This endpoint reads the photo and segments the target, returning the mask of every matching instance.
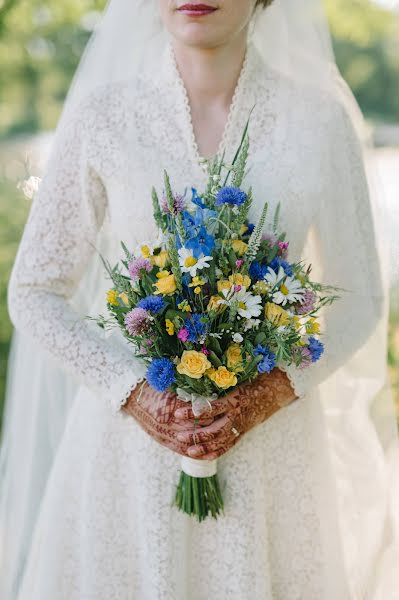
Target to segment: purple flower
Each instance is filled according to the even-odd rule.
[[[147,311],[152,314],[157,314],[165,308],[166,304],[163,298],[159,296],[149,296],[142,299],[138,302],[137,307],[141,308]]]
[[[175,371],[175,367],[172,361],[167,358],[159,358],[152,361],[147,370],[146,377],[148,382],[156,391],[164,392],[176,381]]]
[[[301,357],[302,362],[300,364],[298,368],[303,369],[309,367],[312,362],[312,354],[310,350],[306,347],[304,347],[299,349],[299,354]]]
[[[143,272],[151,272],[153,266],[151,260],[146,258],[141,257],[132,260],[129,264],[128,268],[130,276],[133,281],[137,281],[143,274]]]
[[[317,297],[317,296],[314,292],[310,290],[306,290],[303,299],[304,297],[303,303],[299,305],[296,309],[297,314],[302,315],[308,314],[314,310]]]
[[[179,331],[177,336],[182,342],[186,342],[188,340],[189,334],[188,330],[185,328],[184,328]]]
[[[171,211],[168,205],[167,198],[164,196],[161,200],[160,205],[163,212],[167,214],[171,214],[175,215],[184,211],[185,207],[185,200],[183,196],[175,194],[173,197],[174,201],[173,206],[173,210]]]
[[[272,233],[268,232],[262,234],[262,241],[266,241],[269,243],[270,247],[272,247],[276,246],[278,239],[276,235]]]
[[[149,328],[151,319],[147,311],[142,308],[135,308],[125,315],[124,322],[127,330],[130,335],[135,336],[141,335],[146,332]]]
[[[247,194],[238,187],[225,187],[220,189],[216,197],[216,205],[220,206],[224,204],[234,205],[239,206],[245,202],[247,198]]]

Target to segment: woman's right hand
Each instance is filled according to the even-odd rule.
[[[196,428],[200,425],[208,425],[213,422],[213,418],[199,419],[196,423],[187,421],[183,422],[175,418],[175,411],[186,406],[186,403],[178,399],[175,393],[163,393],[157,392],[146,382],[142,385],[138,385],[131,394],[126,404],[122,406],[122,411],[135,419],[142,428],[147,433],[160,444],[183,456],[187,456],[187,450],[190,444],[184,441],[179,441],[177,437],[179,433],[195,434]]]

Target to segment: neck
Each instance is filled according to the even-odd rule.
[[[200,106],[213,101],[229,106],[237,83],[246,53],[247,40],[246,33],[229,43],[218,47],[209,49],[189,47],[174,39],[172,46],[178,68],[186,89],[192,106]]]

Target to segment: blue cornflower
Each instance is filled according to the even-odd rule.
[[[273,370],[276,365],[276,356],[274,352],[270,351],[268,347],[258,344],[254,351],[255,356],[261,355],[263,358],[261,362],[257,365],[258,372],[263,373],[269,373]]]
[[[269,265],[271,269],[278,273],[280,267],[282,267],[284,270],[287,276],[292,277],[294,273],[293,272],[292,266],[285,260],[280,257],[276,257]]]
[[[215,247],[215,238],[206,231],[205,227],[201,227],[196,237],[191,239],[187,241],[185,245],[188,249],[192,250],[194,255],[197,259],[204,255],[205,256],[211,256],[212,251]]]
[[[255,225],[251,223],[249,223],[247,224],[248,230],[246,233],[246,235],[252,235],[253,232],[255,228]]]
[[[227,204],[240,206],[245,202],[247,198],[247,194],[238,187],[225,187],[220,189],[216,197],[216,205],[221,206],[219,205]]]
[[[175,367],[172,361],[167,358],[159,358],[152,361],[147,370],[146,377],[148,382],[156,391],[164,392],[176,381],[175,371]]]
[[[149,296],[143,299],[138,302],[137,307],[144,309],[152,314],[156,314],[160,312],[165,308],[166,304],[163,298],[159,296]]]
[[[208,333],[209,327],[209,320],[206,315],[202,314],[194,314],[186,320],[184,325],[186,330],[188,331],[188,342],[196,343],[203,337]]]
[[[308,348],[311,353],[311,358],[313,363],[318,361],[323,353],[324,353],[324,345],[320,341],[315,338],[311,336],[308,340]]]
[[[256,281],[263,280],[266,275],[268,268],[268,267],[263,265],[260,263],[256,261],[255,261],[251,263],[249,270],[249,274],[252,279]]]

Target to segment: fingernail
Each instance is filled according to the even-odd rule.
[[[188,455],[192,458],[196,458],[200,456],[201,456],[202,452],[197,448],[193,447],[189,447],[187,451]]]
[[[177,434],[177,439],[179,442],[183,442],[185,441],[185,437],[184,434],[180,433]]]

